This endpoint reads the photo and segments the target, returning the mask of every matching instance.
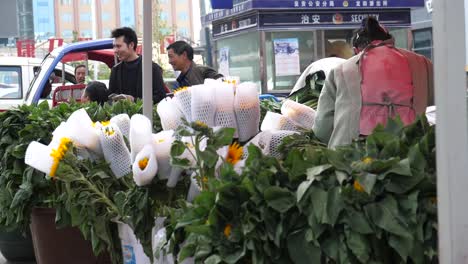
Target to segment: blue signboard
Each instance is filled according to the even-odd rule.
[[[253,4],[253,8],[305,8],[324,9],[337,8],[341,9],[354,8],[401,8],[424,7],[424,0],[252,0]]]
[[[310,28],[317,27],[324,28],[322,27],[358,28],[363,19],[369,16],[376,17],[379,21],[379,22],[388,27],[407,27],[411,26],[411,14],[409,9],[405,10],[354,10],[321,11],[293,12],[270,12],[260,13],[259,17],[260,25],[259,23],[260,28],[298,28],[305,27]]]
[[[308,10],[333,10],[337,9],[364,10],[370,9],[374,10],[379,9],[411,8],[420,7],[424,7],[424,0],[249,0],[235,5],[230,9],[219,10],[206,15],[202,17],[202,23],[206,24],[210,22],[223,19],[240,14],[253,10],[277,9],[282,10],[292,10],[296,9],[301,10],[307,9]]]
[[[232,9],[233,7],[233,1],[231,0],[211,0],[211,5],[213,9]]]

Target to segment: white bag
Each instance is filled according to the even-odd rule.
[[[184,114],[185,118],[188,122],[193,122],[191,113],[192,109],[191,105],[192,99],[191,100],[192,95],[190,87],[185,87],[179,89],[174,92],[174,96],[173,99],[176,104],[183,114]]]
[[[81,147],[85,147],[97,154],[103,153],[100,147],[99,138],[97,130],[93,127],[93,123],[84,108],[74,111],[67,120],[65,127],[66,127],[66,132],[63,132],[73,141],[76,146]]]
[[[157,112],[160,118],[163,130],[174,130],[178,128],[182,123],[182,119],[185,118],[183,113],[182,112],[178,107],[174,100],[169,97],[167,97],[158,103],[157,108]]]
[[[237,128],[237,123],[235,114],[234,109],[234,93],[232,85],[223,82],[219,82],[215,90],[216,100],[215,99],[216,109],[215,120],[214,125],[217,127],[221,127],[232,128],[237,129],[233,137],[238,137]]]
[[[25,155],[25,164],[26,164],[50,176],[51,168],[54,163],[54,158],[50,155],[52,150],[51,146],[44,145],[36,141],[32,141],[28,146]]]
[[[196,85],[191,87],[192,97],[191,108],[192,106],[191,113],[192,121],[200,121],[210,127],[214,127],[214,123],[216,108],[215,100],[216,100],[215,90],[213,86],[209,85]]]
[[[276,130],[281,130],[296,131],[299,129],[298,128],[292,120],[285,116],[280,114],[268,111],[265,116],[261,125],[261,131]]]
[[[259,130],[260,114],[260,103],[258,95],[258,90],[256,84],[248,82],[246,83],[242,83],[237,86],[236,91],[234,102],[234,108],[237,122],[239,139],[241,142],[245,142],[257,134]]]
[[[131,149],[131,153],[132,161],[133,162],[137,153],[140,152],[143,147],[148,144],[151,144],[152,136],[152,128],[150,120],[145,116],[140,114],[136,114],[131,117],[130,126],[129,141]]]
[[[110,168],[117,178],[119,178],[131,172],[131,167],[132,165],[130,153],[124,141],[123,136],[119,129],[116,125],[110,124],[110,125],[100,128],[100,140],[105,160],[110,164]]]
[[[110,119],[110,123],[117,125],[119,128],[122,134],[125,138],[129,139],[130,123],[130,119],[128,115],[129,114],[123,113],[125,114],[120,114],[115,116]]]
[[[283,102],[281,109],[281,113],[289,118],[302,128],[310,130],[312,129],[315,119],[316,111],[311,108],[307,106],[288,99]]]

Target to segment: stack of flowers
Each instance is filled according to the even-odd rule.
[[[197,121],[201,122],[209,127],[217,127],[234,128],[236,138],[242,142],[246,142],[257,134],[260,121],[260,101],[258,97],[258,88],[256,84],[247,82],[236,85],[236,80],[229,80],[224,82],[216,80],[206,80],[205,84],[188,87],[183,87],[175,91],[173,99],[167,98],[162,101],[158,107],[158,110],[164,130],[175,130],[182,122],[184,118],[188,123]]]

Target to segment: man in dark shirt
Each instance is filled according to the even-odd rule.
[[[118,58],[121,62],[116,65],[112,68],[109,83],[109,94],[125,94],[128,99],[133,101],[136,98],[142,98],[142,58],[137,54],[136,50],[138,41],[137,36],[134,30],[128,27],[123,27],[112,30],[112,36],[114,39],[114,51]],[[165,87],[162,76],[162,70],[160,66],[153,62],[152,65],[153,103],[157,103],[163,99],[166,95]]]
[[[176,41],[167,47],[169,62],[172,66],[174,70],[181,72],[177,80],[179,87],[187,86],[191,86],[199,84],[203,84],[205,79],[215,79],[222,78],[223,76],[210,67],[195,64],[193,61],[193,48],[189,44],[184,41]]]

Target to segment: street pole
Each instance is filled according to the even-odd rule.
[[[465,207],[468,200],[468,141],[466,93],[465,52],[465,12],[464,1],[444,0],[433,1],[433,12],[435,92],[437,111],[436,140],[437,170],[438,222],[439,263],[467,263],[468,255],[467,247],[468,243],[468,212]]]
[[[143,73],[143,81],[142,85],[143,89],[142,97],[143,101],[143,113],[152,123],[153,121],[152,117],[153,112],[152,83],[152,22],[152,0],[143,0],[143,55],[142,65]]]

